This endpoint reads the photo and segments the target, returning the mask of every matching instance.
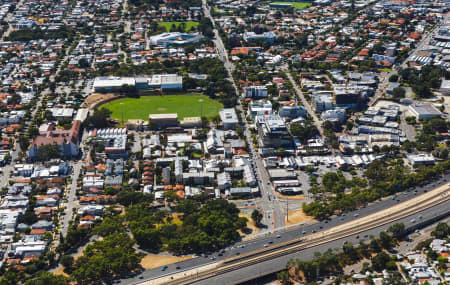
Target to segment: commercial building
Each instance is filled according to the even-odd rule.
[[[243,35],[243,37],[246,42],[258,40],[263,40],[267,42],[272,43],[276,40],[276,35],[272,32],[265,32],[261,34],[257,34],[254,32],[245,32]]]
[[[421,165],[431,165],[435,164],[435,158],[430,154],[420,153],[422,154],[408,154],[407,157],[408,161],[414,166]]]
[[[264,100],[253,100],[248,104],[249,115],[253,116],[260,115],[268,115],[272,114],[272,103],[269,101],[265,102]]]
[[[180,126],[184,128],[199,128],[202,126],[202,122],[201,117],[186,117],[181,121],[180,122]]]
[[[162,128],[173,127],[178,125],[178,117],[177,113],[169,113],[167,114],[150,114],[149,116],[150,124],[155,124],[158,128]]]
[[[181,90],[183,87],[183,81],[182,76],[175,74],[156,74],[149,77],[97,77],[94,81],[93,88],[95,92],[115,92],[119,90],[122,86],[126,85],[134,87],[138,90],[156,89],[167,90]]]
[[[439,91],[444,95],[449,96],[450,94],[450,80],[442,80],[442,81]]]
[[[418,119],[429,119],[435,117],[439,117],[441,116],[441,112],[435,107],[432,104],[428,103],[424,103],[418,104],[420,103],[416,103],[409,106],[409,111]]]
[[[150,44],[153,45],[168,47],[176,45],[180,45],[191,44],[199,41],[204,38],[202,37],[204,36],[199,33],[188,33],[173,32],[169,33],[164,33],[159,35],[151,36],[150,39]]]
[[[94,79],[93,88],[95,92],[111,92],[118,91],[123,85],[134,86],[135,86],[136,82],[135,83],[135,78],[131,77],[98,77]]]
[[[277,147],[289,145],[291,144],[291,137],[285,124],[282,118],[278,115],[261,115],[256,117],[256,125],[258,129],[258,133],[263,147]]]
[[[293,119],[300,117],[306,117],[307,112],[305,108],[302,106],[284,106],[280,108],[279,113],[280,117],[284,118],[288,118]]]
[[[235,110],[232,108],[226,108],[228,109],[223,109],[219,111],[220,118],[222,122],[222,125],[224,129],[235,129],[237,126],[239,122]]]
[[[179,90],[183,88],[183,83],[182,78],[183,77],[176,74],[163,74],[159,75],[154,75],[148,79],[148,88],[152,89],[171,90]]]
[[[268,97],[268,92],[267,87],[263,86],[248,86],[250,87],[245,87],[244,92],[244,97],[249,98],[264,98]]]
[[[105,146],[105,153],[111,158],[126,158],[128,153],[126,149],[127,135],[127,130],[124,128],[108,128],[106,129],[101,129],[95,130],[91,132],[91,136],[93,136],[95,140],[103,142]]]

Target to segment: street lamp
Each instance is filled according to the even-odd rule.
[[[124,103],[120,103],[121,107],[121,114],[122,122],[122,126],[124,126],[124,117],[123,119],[124,114],[123,109]]]
[[[201,116],[199,117],[202,117],[203,109],[203,99],[202,99],[197,100],[201,103]]]

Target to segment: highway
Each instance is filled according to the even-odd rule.
[[[218,252],[213,253],[208,256],[200,257],[169,265],[167,269],[163,271],[159,268],[143,271],[140,275],[121,280],[121,284],[139,284],[147,280],[153,280],[162,277],[202,266],[224,260],[224,259],[236,256],[239,251],[240,256],[252,251],[261,249],[271,241],[275,244],[288,241],[301,236],[305,236],[312,233],[312,231],[318,232],[329,229],[356,219],[355,214],[358,218],[362,218],[366,216],[409,200],[427,192],[439,185],[446,184],[450,181],[450,174],[448,174],[437,181],[423,187],[418,187],[413,190],[409,191],[389,197],[371,204],[361,209],[347,213],[342,216],[333,216],[327,221],[323,221],[308,225],[303,226],[297,225],[285,230],[281,230],[274,233],[265,235],[253,240],[236,244],[226,249],[224,255],[220,257]],[[330,248],[341,247],[342,243],[338,246],[335,246],[335,240],[326,245],[322,245],[313,251]],[[432,214],[439,213],[444,209],[450,209],[447,201],[447,208],[437,208],[434,210],[423,211],[422,216],[432,211]],[[368,231],[370,234],[375,233],[375,235],[385,227],[378,227]],[[257,268],[262,268],[262,264],[258,264]],[[280,235],[279,239],[276,235]],[[307,254],[304,258],[308,258]],[[353,240],[350,237],[349,241]],[[261,272],[267,272],[266,270]]]
[[[283,237],[273,236],[266,240],[266,245],[245,254],[236,254],[221,262],[194,270],[190,270],[148,282],[145,284],[233,284],[245,281],[239,277],[246,276],[247,280],[281,270],[292,255],[301,254],[301,258],[309,258],[303,255],[303,250],[325,250],[329,248],[340,248],[344,241],[358,242],[361,238],[368,239],[369,235],[377,235],[379,231],[384,230],[390,225],[399,221],[404,222],[407,227],[428,220],[439,215],[450,213],[450,183],[446,182],[439,186],[413,198],[393,206],[362,217],[356,218],[345,223],[324,229],[318,232],[303,236],[299,234],[291,236],[287,241],[282,241],[288,233],[283,233]],[[275,242],[278,238],[277,244],[267,246],[270,241]],[[265,264],[268,260],[267,268],[263,268],[260,264]],[[295,233],[290,231],[289,235]],[[413,195],[418,194],[413,191]],[[244,272],[241,276],[240,272]]]

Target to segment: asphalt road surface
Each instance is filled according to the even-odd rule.
[[[374,203],[355,211],[346,213],[345,215],[332,217],[327,221],[318,222],[313,224],[297,227],[284,231],[280,231],[263,236],[259,238],[236,244],[225,249],[225,253],[219,257],[219,252],[215,252],[203,257],[199,257],[170,265],[163,272],[161,267],[150,270],[146,270],[136,276],[121,280],[119,284],[138,284],[146,280],[152,279],[204,265],[236,255],[237,253],[241,254],[262,248],[271,242],[275,244],[283,241],[287,241],[297,237],[330,228],[349,221],[374,213],[410,199],[442,184],[447,182],[450,178],[450,174],[449,174],[434,182],[422,187],[417,187],[413,190],[403,192]],[[278,271],[284,267],[286,263],[293,256],[289,255],[285,258],[281,257],[279,263],[284,265],[275,271],[263,269],[266,263],[275,268],[275,260],[268,262],[258,263],[258,265],[242,269],[245,274],[249,274],[248,270],[262,270],[261,272],[265,274]],[[450,201],[425,211],[421,214],[425,218],[429,215],[433,215],[441,213],[450,209]],[[332,242],[314,249],[311,253],[324,249],[333,248],[340,248],[342,245],[342,239],[337,242]],[[223,283],[218,280],[208,284],[228,284],[239,280],[241,269],[236,274],[236,278]],[[376,235],[389,226],[384,226],[364,233]],[[304,250],[297,257],[308,259],[310,255],[308,255],[309,250]],[[356,238],[344,239],[353,242]],[[410,225],[408,218],[404,225]],[[232,278],[227,274],[223,274],[228,278]],[[226,278],[220,276],[216,278]]]

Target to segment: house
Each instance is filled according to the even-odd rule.
[[[51,230],[53,227],[53,223],[51,221],[43,220],[39,220],[39,221],[33,224],[32,223],[31,229],[40,229]]]

